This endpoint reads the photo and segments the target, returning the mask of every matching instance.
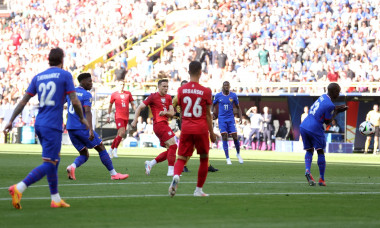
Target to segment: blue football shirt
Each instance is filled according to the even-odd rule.
[[[218,117],[220,120],[233,120],[234,122],[233,104],[234,102],[237,106],[239,103],[236,93],[232,92],[231,91],[228,95],[224,95],[223,92],[220,92],[215,95],[215,97],[213,102],[214,106],[215,104],[219,104],[219,108]]]
[[[39,104],[39,111],[36,120],[35,125],[38,126],[47,127],[63,131],[62,130],[63,118],[63,107],[65,100],[65,96],[70,93],[75,91],[75,89],[72,76],[69,72],[57,67],[52,67],[36,75],[32,80],[26,92],[31,96],[38,94]]]
[[[328,95],[324,94],[317,99],[311,107],[308,115],[305,119],[301,124],[300,127],[315,134],[320,136],[324,136],[324,129],[323,124],[325,120],[329,120],[332,118],[335,108],[335,106]]]
[[[80,129],[87,129],[85,125],[80,122],[80,118],[79,117],[75,112],[74,108],[68,96],[66,97],[68,104],[68,117],[66,125],[67,130]],[[85,90],[84,88],[80,87],[76,87],[75,90],[78,98],[81,103],[84,116],[85,118],[85,114],[84,107],[87,106],[91,107],[92,97],[91,93]]]

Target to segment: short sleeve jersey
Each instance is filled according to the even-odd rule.
[[[178,103],[181,108],[182,124],[182,128],[181,132],[184,134],[203,134],[208,133],[208,128],[206,116],[207,106],[212,104],[211,98],[212,94],[210,89],[202,86],[198,83],[194,82],[189,82],[183,86],[178,89]]]
[[[131,93],[128,91],[124,91],[121,93],[117,91],[117,92],[112,93],[111,96],[110,102],[111,104],[115,103],[115,119],[118,119],[129,120],[129,103],[133,101],[135,101],[134,100]]]
[[[234,121],[233,104],[235,103],[237,106],[239,103],[236,93],[230,91],[228,95],[224,95],[223,92],[220,92],[215,95],[215,97],[213,102],[214,106],[215,104],[219,104],[219,109],[218,116],[219,120],[230,120]]]
[[[39,104],[39,111],[37,116],[35,125],[40,126],[47,127],[59,130],[62,130],[63,120],[63,106],[65,102],[65,96],[70,93],[75,92],[75,88],[73,82],[72,76],[69,72],[57,67],[52,67],[36,75],[32,80],[26,92],[31,96],[38,94]]]
[[[324,94],[317,99],[311,107],[308,115],[305,119],[301,124],[300,127],[301,127],[319,136],[324,136],[324,129],[323,124],[325,120],[330,120],[334,114],[335,106],[328,95]]]
[[[371,110],[367,115],[366,119],[376,126],[379,126],[380,122],[380,112],[377,112],[373,110]]]
[[[88,129],[85,125],[80,122],[80,118],[79,117],[75,112],[74,108],[68,96],[66,97],[68,104],[68,117],[66,125],[67,130],[80,129]],[[87,91],[83,88],[78,86],[75,90],[78,98],[81,103],[83,112],[85,118],[85,114],[84,107],[86,106],[91,107],[92,103],[92,97],[91,93]]]
[[[157,93],[153,93],[146,98],[143,102],[145,105],[150,106],[153,117],[153,123],[155,124],[159,122],[165,121],[168,122],[168,117],[166,116],[159,116],[160,111],[169,110],[169,106],[172,105],[172,97],[168,94],[161,96],[158,91]]]

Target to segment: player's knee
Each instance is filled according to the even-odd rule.
[[[172,144],[174,145],[170,145],[169,148],[170,149],[174,151],[175,152],[176,151],[178,146],[176,145],[178,144]]]
[[[186,161],[188,160],[188,157],[186,156],[178,155],[177,159],[183,160]]]
[[[324,154],[324,150],[322,149],[318,149],[317,152],[318,155],[323,154]]]
[[[82,149],[80,152],[79,150],[80,155],[83,155],[87,157],[88,160],[89,156],[89,153],[87,148]]]
[[[200,154],[200,159],[208,159],[209,155],[207,154]]]

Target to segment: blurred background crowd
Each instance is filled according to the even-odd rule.
[[[127,39],[139,40],[153,30],[157,20],[163,19],[173,11],[187,9],[208,9],[208,16],[201,33],[194,36],[183,36],[176,39],[171,48],[166,50],[155,65],[147,58],[148,52],[143,52],[137,59],[137,66],[129,68],[127,62],[128,56],[124,53],[112,61],[102,64],[97,64],[91,71],[97,84],[97,91],[111,91],[114,80],[124,80],[139,87],[139,83],[154,82],[160,74],[170,78],[170,92],[174,94],[182,80],[188,79],[187,66],[192,59],[202,62],[203,68],[202,84],[211,87],[214,93],[219,91],[223,81],[230,81],[232,89],[239,93],[273,93],[282,91],[282,87],[268,88],[256,87],[257,84],[273,82],[340,82],[345,92],[369,92],[369,88],[365,86],[349,87],[350,82],[379,82],[380,26],[379,20],[380,0],[248,0],[244,1],[224,0],[207,1],[203,0],[116,0],[112,1],[74,0],[45,1],[41,0],[7,0],[12,6],[11,18],[0,18],[0,110],[0,117],[4,117],[4,110],[12,109],[23,94],[31,79],[35,74],[47,68],[47,55],[50,48],[58,46],[66,50],[65,69],[72,72],[83,70],[85,65]],[[309,87],[293,88],[291,92],[309,92],[315,88]],[[33,108],[27,108],[26,123],[36,114]],[[113,77],[105,77],[106,73],[116,67]],[[135,88],[130,86],[132,94]]]

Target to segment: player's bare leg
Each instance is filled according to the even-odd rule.
[[[373,148],[374,146],[373,153],[375,156],[377,154],[377,150],[378,146],[379,138],[378,136],[374,136],[374,144]]]
[[[365,149],[364,154],[367,154],[368,152],[369,147],[371,140],[372,136],[367,136],[365,144]]]

